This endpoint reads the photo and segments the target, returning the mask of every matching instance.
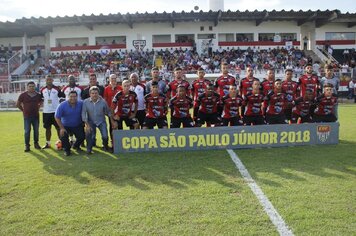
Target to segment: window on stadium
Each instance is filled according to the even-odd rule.
[[[197,37],[199,39],[212,39],[216,37],[215,34],[198,34]]]
[[[297,37],[297,34],[295,33],[259,33],[258,39],[260,40],[258,41],[273,41],[277,42],[284,41],[296,41]],[[277,39],[279,40],[276,40]]]
[[[153,35],[152,38],[152,42],[155,43],[171,43],[171,35]]]
[[[89,44],[89,40],[86,36],[85,38],[57,38],[56,41],[56,46],[60,47],[71,46],[85,46]]]
[[[253,33],[240,33],[236,34],[236,41],[239,42],[251,42],[255,40],[253,39],[254,37]]]
[[[355,32],[326,32],[325,35],[325,40],[355,40],[356,36]]]
[[[297,34],[295,33],[280,33],[279,35],[281,36],[281,40],[284,41],[296,41],[297,39]]]
[[[102,37],[96,37],[97,46],[98,45],[102,45],[119,44],[125,44],[126,42],[126,36],[104,36]]]
[[[178,43],[182,43],[193,42],[194,40],[194,34],[179,34],[175,35],[175,42]]]
[[[232,34],[218,34],[219,43],[220,42],[233,42],[234,40],[234,34],[230,33]]]

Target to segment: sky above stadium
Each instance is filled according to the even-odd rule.
[[[177,12],[193,10],[195,6],[199,6],[199,10],[209,11],[208,0],[103,0],[99,1],[95,0],[62,0],[58,1],[40,0],[22,1],[24,0],[0,0],[1,9],[0,10],[0,21],[4,22],[8,20],[12,22],[23,17],[27,18],[32,17],[64,16],[100,14],[114,14],[119,12],[123,14],[128,13],[160,12],[164,11],[169,12],[175,11]],[[341,0],[337,1],[333,0],[316,1],[304,0],[225,0],[224,9],[225,11],[229,10],[234,11],[238,10],[242,11],[247,10],[251,11],[256,10],[283,10],[319,10],[331,10],[338,9],[343,13],[349,12],[356,13],[356,7],[355,0]]]

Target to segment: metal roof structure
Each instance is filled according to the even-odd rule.
[[[134,24],[145,23],[168,23],[175,28],[175,23],[180,22],[205,21],[212,22],[216,27],[220,22],[233,21],[255,21],[255,25],[258,26],[263,22],[268,21],[295,21],[298,27],[308,22],[314,22],[317,28],[329,23],[344,23],[350,28],[356,25],[356,13],[342,13],[338,10],[296,11],[291,10],[287,11],[283,10],[279,11],[274,10],[272,11],[235,11],[227,10],[229,11],[187,12],[174,12],[169,13],[165,12],[161,13],[139,13],[129,14],[131,13],[121,14],[122,13],[103,15],[104,14],[97,15],[91,14],[91,15],[55,17],[45,17],[34,18],[36,17],[18,19],[13,22],[0,22],[0,37],[21,37],[26,33],[28,37],[44,35],[47,32],[51,32],[53,27],[64,26],[71,26],[84,25],[93,31],[93,25],[102,24],[127,24],[130,28],[134,28]]]

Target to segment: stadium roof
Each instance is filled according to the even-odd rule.
[[[275,10],[271,11],[233,11],[229,11],[189,12],[174,12],[169,13],[165,12],[161,13],[136,13],[132,14],[128,13],[124,14],[119,13],[106,15],[91,15],[55,17],[24,18],[18,19],[14,22],[0,22],[0,37],[21,37],[26,33],[29,37],[43,35],[47,32],[52,31],[52,27],[62,26],[84,25],[92,30],[94,24],[126,24],[132,29],[135,23],[149,23],[168,22],[174,28],[176,22],[203,21],[211,21],[216,27],[220,22],[231,21],[255,21],[256,27],[265,21],[295,21],[298,26],[308,22],[315,22],[315,27],[320,27],[331,22],[347,24],[347,27],[352,27],[356,25],[356,13],[342,13],[338,10],[314,11],[284,11],[286,10],[278,11]]]

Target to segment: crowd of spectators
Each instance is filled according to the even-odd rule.
[[[221,63],[228,62],[230,73],[239,77],[240,73],[248,66],[253,68],[256,73],[263,73],[269,69],[273,69],[278,73],[282,73],[287,69],[293,69],[296,76],[303,74],[303,69],[306,64],[320,64],[313,61],[311,57],[305,55],[303,51],[297,48],[292,48],[288,50],[283,47],[264,49],[257,47],[250,47],[245,50],[235,47],[224,49],[220,47],[210,55],[200,55],[194,50],[169,48],[169,49],[156,51],[152,50],[136,51],[121,50],[97,52],[67,53],[59,53],[50,56],[48,60],[35,71],[28,71],[26,75],[69,74],[78,75],[83,72],[88,74],[93,73],[103,73],[106,79],[112,73],[120,74],[127,77],[130,73],[135,72],[142,78],[149,79],[151,73],[150,69],[153,65],[161,64],[160,69],[161,74],[170,77],[174,68],[179,67],[187,74],[195,74],[198,68],[203,68],[206,73],[220,73]],[[344,56],[349,59],[349,54]]]

